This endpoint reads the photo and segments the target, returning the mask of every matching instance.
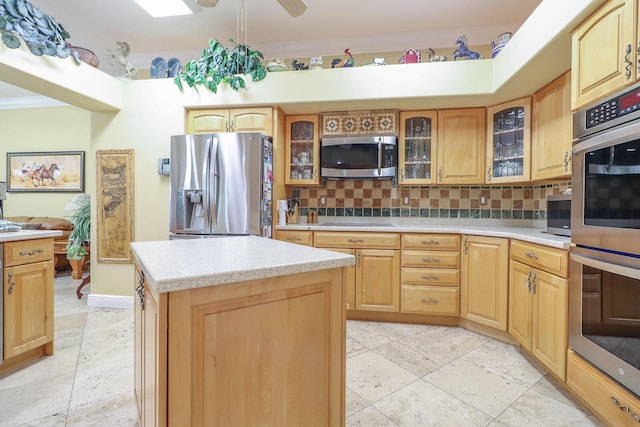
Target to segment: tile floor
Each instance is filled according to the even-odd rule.
[[[501,426],[602,426],[600,422],[572,397],[533,360],[515,347],[460,328],[348,321],[346,393],[347,426]],[[63,273],[55,279],[55,355],[40,360],[16,372],[0,376],[0,426],[137,426],[137,417],[133,391],[133,311],[87,308],[85,298],[77,300],[74,289],[80,282]]]

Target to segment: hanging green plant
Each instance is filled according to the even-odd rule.
[[[189,61],[184,67],[181,73],[174,78],[174,83],[182,90],[182,80],[190,87],[198,85],[203,85],[216,94],[218,87],[221,83],[227,83],[233,90],[237,91],[242,88],[246,88],[246,84],[242,75],[249,75],[254,82],[262,80],[266,77],[267,71],[262,64],[263,54],[256,50],[251,50],[247,44],[236,44],[233,40],[229,40],[234,44],[234,48],[227,48],[217,40],[211,39],[201,58]]]

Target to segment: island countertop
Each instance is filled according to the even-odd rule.
[[[353,256],[326,250],[287,243],[271,239],[252,236],[238,236],[201,239],[184,239],[130,243],[133,253],[151,288],[158,293],[163,293],[286,275],[353,265],[355,260]]]
[[[0,233],[0,243],[5,242],[24,240],[29,240],[42,238],[55,237],[61,236],[63,233],[59,230],[21,230],[17,231],[5,232]]]

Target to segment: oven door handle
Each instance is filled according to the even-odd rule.
[[[621,265],[615,263],[607,262],[587,256],[581,254],[571,253],[570,254],[571,259],[581,264],[590,266],[597,269],[610,272],[619,275],[637,279],[640,279],[640,270],[633,268]]]

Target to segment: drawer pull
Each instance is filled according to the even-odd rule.
[[[439,258],[422,258],[422,261],[426,263],[439,263]]]
[[[432,240],[426,241],[428,240],[424,240],[423,239],[422,244],[427,245],[439,245],[440,243],[440,242],[436,240]]]
[[[536,260],[539,259],[539,256],[536,254],[532,252],[526,252],[525,255],[529,258]]]
[[[13,279],[13,272],[9,272],[8,275],[8,282],[10,286],[9,286],[8,290],[8,294],[11,295],[13,291],[13,288],[16,283]]]
[[[362,239],[353,239],[352,238],[348,239],[348,242],[351,243],[362,243],[365,241]]]
[[[620,410],[624,412],[628,415],[635,421],[639,423],[640,423],[640,416],[630,411],[629,407],[624,405],[621,405],[619,401],[615,397],[611,396],[611,400]]]
[[[289,241],[300,241],[303,240],[299,237],[287,237],[286,240]]]
[[[438,303],[438,301],[437,299],[427,298],[422,298],[421,301],[423,303]]]
[[[30,251],[24,251],[24,250],[19,252],[19,255],[24,256],[32,256],[38,253],[43,253],[44,251],[44,249],[40,248],[35,249]]]
[[[438,280],[440,279],[439,276],[433,275],[423,275],[421,276],[423,280]]]

